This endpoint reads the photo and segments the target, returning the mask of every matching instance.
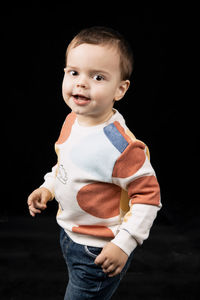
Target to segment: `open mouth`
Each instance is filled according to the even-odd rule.
[[[73,96],[72,94],[75,103],[78,105],[85,105],[89,103],[91,99],[81,94],[74,94]]]
[[[85,96],[80,94],[75,94],[77,95],[73,95],[74,98],[78,100],[84,100],[88,101],[91,99]]]

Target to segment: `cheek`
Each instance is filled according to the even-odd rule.
[[[92,92],[93,96],[96,100],[106,101],[106,99],[110,97],[112,93],[111,93],[110,89],[109,89],[105,86],[101,86],[103,87],[98,87],[94,88]]]
[[[95,92],[95,98],[99,103],[103,105],[105,102],[105,106],[106,105],[111,102],[113,101],[115,94],[115,90],[111,87],[104,87],[101,89],[97,89]]]
[[[70,84],[68,83],[70,82],[64,79],[62,85],[62,90],[63,96],[64,96],[71,93],[72,89]]]

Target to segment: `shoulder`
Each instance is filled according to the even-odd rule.
[[[56,144],[61,144],[65,142],[69,136],[71,132],[71,129],[76,119],[76,114],[74,112],[70,112],[72,113],[69,113],[66,117],[61,129],[59,137],[57,141],[56,140]]]
[[[72,113],[69,113],[66,117],[63,125],[68,126],[66,125],[70,126],[70,124],[74,125],[73,124],[76,118],[76,114],[74,112],[70,112]]]
[[[141,141],[137,140],[133,133],[125,126],[123,126],[117,121],[114,122],[108,125],[103,129],[106,136],[113,145],[116,148],[122,153],[125,151],[128,146],[130,146],[133,148],[138,147],[142,149],[145,149],[145,144]]]
[[[104,128],[104,132],[106,136],[113,145],[120,153],[115,163],[113,170],[113,177],[123,178],[128,177],[135,173],[144,165],[145,161],[150,159],[148,147],[145,144],[145,143],[137,139],[129,130],[126,126],[122,126],[119,122],[114,122],[105,127]]]

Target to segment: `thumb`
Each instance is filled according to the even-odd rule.
[[[103,253],[101,252],[96,258],[94,262],[95,264],[99,265],[103,264],[104,260],[105,262],[105,257]]]

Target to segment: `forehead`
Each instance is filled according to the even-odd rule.
[[[108,72],[115,72],[119,71],[120,73],[120,57],[117,51],[116,47],[108,45],[98,45],[86,44],[86,43],[78,46],[74,48],[70,48],[68,52],[67,59],[67,65],[73,66],[79,68],[93,69],[104,70]]]

